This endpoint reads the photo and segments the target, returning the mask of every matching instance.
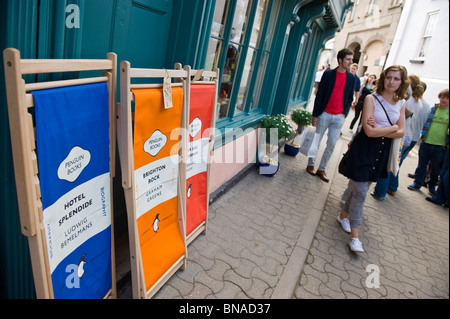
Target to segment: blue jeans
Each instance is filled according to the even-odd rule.
[[[426,175],[428,162],[432,161],[431,162],[430,178],[428,184],[430,189],[435,188],[438,182],[438,177],[440,172],[442,168],[444,157],[446,150],[446,146],[441,146],[424,143],[421,143],[419,151],[419,163],[416,169],[415,174],[415,178],[414,183],[419,186],[423,185]]]
[[[446,153],[445,153],[443,165],[440,174],[440,180],[438,188],[432,198],[432,201],[438,204],[444,204],[448,205],[449,203],[449,150],[447,149]]]
[[[340,137],[341,130],[344,123],[345,119],[342,115],[335,115],[323,112],[318,118],[318,125],[315,132],[320,134],[319,145],[323,137],[326,130],[328,129],[328,136],[326,148],[323,154],[318,170],[324,171],[331,157],[335,147],[337,141]],[[315,166],[315,162],[316,158],[311,158],[311,156],[308,160],[308,166]]]
[[[374,192],[377,197],[384,199],[388,190],[388,189],[395,192],[397,191],[399,185],[398,178],[398,173],[395,177],[391,172],[388,172],[388,177],[386,178],[379,178],[375,187]],[[410,145],[402,150],[401,158],[399,166],[401,166],[403,161],[414,147],[416,145],[417,141],[412,141]]]

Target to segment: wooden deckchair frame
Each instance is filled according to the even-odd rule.
[[[116,97],[117,57],[115,53],[107,53],[107,59],[101,60],[89,60],[85,59],[75,60],[60,59],[56,60],[36,59],[21,59],[18,49],[9,48],[4,50],[4,65],[10,129],[19,210],[22,234],[28,237],[29,246],[37,299],[50,299],[54,298],[43,220],[43,211],[38,173],[38,165],[36,151],[36,140],[32,116],[27,109],[34,106],[34,99],[30,91],[102,82],[106,82],[108,86],[109,100],[110,145],[111,239],[112,286],[104,298],[117,298],[116,283],[114,233],[113,194],[113,180],[115,169],[115,117]],[[26,84],[22,76],[26,74],[33,74],[65,72],[94,71],[104,70],[103,76],[90,78]]]
[[[211,165],[211,160],[215,138],[215,131],[217,112],[218,92],[220,71],[217,69],[213,71],[199,70],[193,70],[188,66],[183,67],[189,74],[187,81],[187,94],[188,104],[190,107],[190,99],[191,85],[215,85],[215,93],[213,109],[211,123],[208,155],[207,164],[207,175],[206,190],[207,194],[206,199],[206,219],[199,225],[187,236],[186,240],[187,246],[197,237],[201,234],[206,234],[207,232],[210,194],[209,192]],[[176,64],[174,68],[179,69],[182,68],[181,64]],[[209,78],[208,80],[204,80],[203,78]]]
[[[147,69],[131,68],[129,61],[122,61],[120,65],[120,82],[121,100],[118,106],[118,142],[122,176],[122,185],[124,189],[127,210],[130,248],[130,256],[133,299],[150,299],[178,269],[185,269],[187,262],[186,228],[185,223],[186,191],[186,173],[187,139],[185,133],[188,126],[189,111],[186,93],[186,78],[188,78],[188,72],[183,70]],[[133,144],[131,103],[134,99],[133,88],[162,88],[163,84],[131,84],[131,78],[158,78],[163,79],[167,74],[170,78],[179,81],[171,84],[172,87],[179,86],[183,87],[183,106],[181,123],[180,158],[178,181],[178,222],[180,231],[185,247],[185,254],[175,262],[169,270],[147,291],[146,288],[137,227],[136,212]]]

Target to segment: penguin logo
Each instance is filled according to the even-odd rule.
[[[191,197],[192,185],[193,184],[190,184],[187,191],[187,197],[190,198]]]
[[[81,257],[80,261],[78,265],[78,276],[79,278],[83,278],[84,273],[85,275],[84,265],[87,263],[84,258],[85,258],[86,254],[83,254]]]
[[[158,222],[160,222],[159,218],[159,214],[157,214],[153,223],[153,229],[156,234],[157,232],[158,228],[159,230]]]

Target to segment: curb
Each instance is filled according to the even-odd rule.
[[[337,167],[342,155],[342,150],[346,143],[341,137],[337,143],[335,149],[328,166],[329,167],[328,171],[333,172],[329,182],[327,184],[324,181],[317,195],[316,200],[312,205],[311,212],[298,239],[293,251],[273,293],[270,299],[291,299],[307,258],[309,251],[311,247],[326,204],[333,180],[337,172]]]

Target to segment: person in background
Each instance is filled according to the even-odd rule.
[[[421,108],[416,120],[414,124],[413,133],[409,146],[404,145],[403,149],[402,150],[402,158],[407,156],[411,150],[412,150],[419,140],[422,132],[423,127],[427,120],[431,109],[431,107],[427,101],[422,98],[420,100],[422,104],[422,108]],[[424,88],[424,92],[426,91],[427,87],[426,83],[422,82],[421,83],[422,87]]]
[[[329,182],[325,172],[326,167],[335,147],[335,145],[340,136],[341,129],[352,104],[355,87],[356,77],[348,71],[353,61],[353,51],[347,48],[339,51],[337,57],[339,66],[332,70],[326,70],[323,74],[317,93],[314,104],[312,124],[316,129],[316,133],[320,134],[319,145],[327,129],[328,133],[327,145],[322,157],[319,168],[315,174],[314,170],[316,157],[308,157],[307,172],[312,175],[316,175],[324,181]]]
[[[363,83],[360,96],[358,101],[356,105],[355,106],[355,115],[350,125],[349,130],[349,131],[353,133],[353,130],[354,126],[358,120],[364,104],[364,101],[365,97],[371,93],[375,86],[376,76],[375,74],[371,74],[371,76],[370,74],[364,83],[363,81]]]
[[[422,135],[422,142],[419,149],[419,162],[415,172],[415,178],[413,184],[408,186],[408,190],[419,190],[424,183],[427,169],[428,162],[431,162],[430,178],[428,184],[429,191],[433,195],[435,192],[435,188],[438,182],[438,177],[443,164],[445,152],[449,144],[448,128],[449,124],[449,90],[447,89],[441,91],[438,96],[440,103],[431,108],[428,119],[423,128]]]
[[[431,107],[426,100],[422,99],[422,108],[419,115],[414,129],[414,133],[411,144],[408,146],[404,146],[402,152],[402,161],[408,154],[412,150],[419,140],[422,132],[423,127],[427,120],[431,109]],[[427,171],[425,180],[423,186],[428,187],[427,183],[429,178],[429,174],[431,167],[430,162],[427,167]],[[408,173],[408,177],[415,179],[415,174]],[[426,92],[427,87],[426,83],[422,82],[421,83],[423,87]]]
[[[438,205],[442,205],[446,208],[449,208],[449,149],[447,145],[446,153],[444,157],[444,163],[440,173],[440,181],[437,189],[435,193],[432,197],[426,197],[425,199],[433,203]],[[447,136],[449,133],[447,130]]]
[[[358,78],[360,79],[360,83],[364,83],[366,81],[370,74],[368,73],[370,72],[365,72],[363,77]]]
[[[320,66],[317,71],[315,77],[314,92],[315,96],[317,93],[318,87],[321,80],[322,76],[324,72],[325,71],[324,66]]]
[[[355,106],[357,103],[361,94],[361,84],[360,79],[357,75],[358,68],[358,64],[357,63],[353,63],[350,68],[350,73],[351,73],[355,76],[356,80],[355,85],[355,94],[354,101],[352,105],[353,106]]]
[[[376,92],[367,96],[364,103],[362,119],[362,129],[354,138],[348,151],[344,175],[352,181],[348,185],[352,188],[337,219],[343,230],[350,233],[349,249],[355,252],[364,252],[362,244],[359,238],[359,232],[366,195],[372,182],[376,182],[379,177],[386,177],[392,138],[401,138],[405,131],[405,100],[409,82],[406,68],[402,66],[391,66],[382,72],[376,88]],[[371,126],[371,119],[376,122]]]
[[[414,147],[416,142],[411,142],[414,138],[416,127],[423,105],[422,98],[425,90],[419,77],[415,75],[410,75],[409,78],[410,82],[411,94],[406,101],[406,113],[411,114],[406,116],[406,130],[405,135],[403,138],[403,144],[400,162],[400,166],[408,154],[411,149],[410,146]],[[398,188],[398,175],[393,175],[390,171],[387,178],[380,178],[377,183],[374,190],[371,194],[375,199],[382,201],[384,200],[387,194],[394,196]],[[422,128],[425,120],[419,120],[421,126]],[[418,134],[419,135],[421,131],[420,127]]]

